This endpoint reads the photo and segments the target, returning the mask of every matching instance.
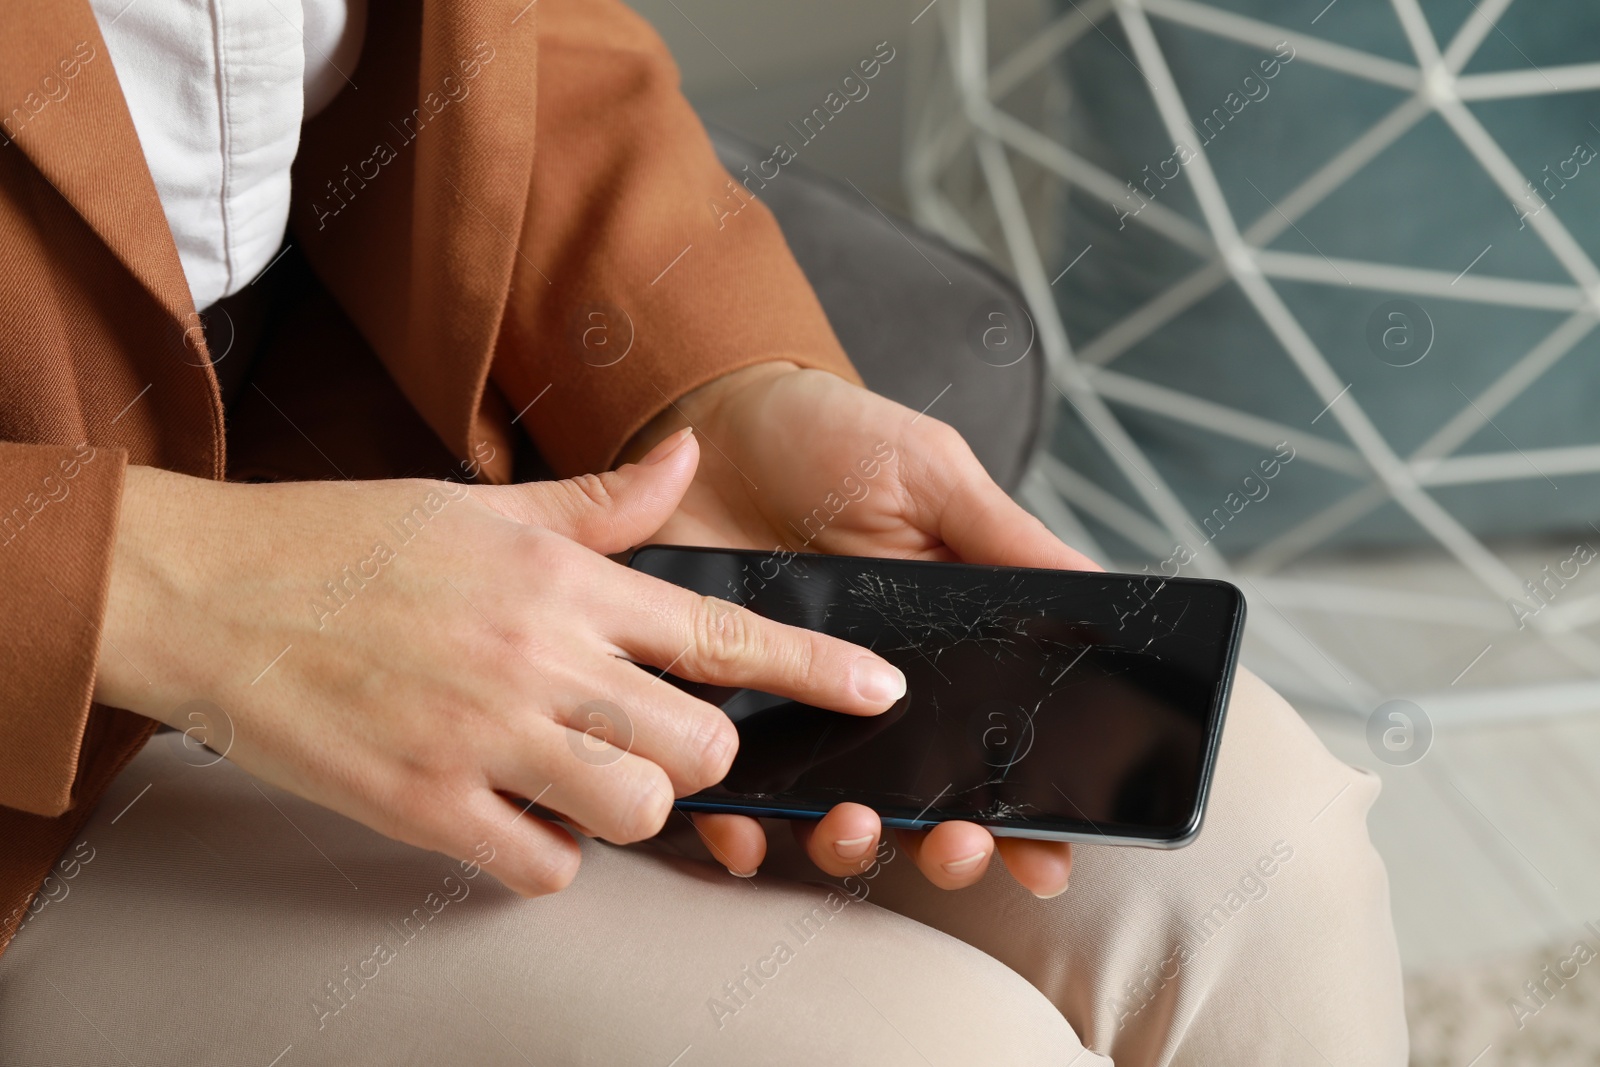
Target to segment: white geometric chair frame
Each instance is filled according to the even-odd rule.
[[[1600,63],[1460,75],[1512,0],[1476,0],[1474,13],[1441,50],[1416,0],[1391,0],[1417,63],[1409,65],[1189,0],[1080,0],[990,69],[987,0],[933,0],[914,22],[938,7],[936,37],[908,115],[905,185],[916,221],[967,247],[985,249],[973,223],[943,190],[939,179],[962,151],[973,150],[1009,261],[1029,306],[1055,391],[1078,412],[1154,519],[1041,452],[1024,481],[1021,497],[1058,533],[1111,565],[1073,511],[1091,516],[1158,559],[1165,557],[1191,517],[1105,401],[1109,401],[1265,447],[1293,438],[1299,458],[1367,480],[1362,486],[1240,559],[1226,559],[1213,544],[1201,549],[1190,571],[1239,583],[1252,601],[1251,630],[1294,669],[1271,679],[1291,693],[1366,716],[1385,696],[1352,665],[1336,661],[1295,627],[1289,612],[1328,612],[1451,625],[1478,623],[1489,633],[1512,628],[1506,600],[1527,596],[1518,575],[1436,501],[1429,489],[1566,473],[1600,473],[1600,445],[1455,456],[1457,449],[1600,324],[1600,271],[1548,205],[1526,219],[1571,281],[1549,284],[1274,251],[1266,246],[1423,118],[1436,112],[1512,204],[1527,197],[1523,176],[1463,102],[1600,89]],[[994,104],[1111,16],[1121,24],[1169,137],[1188,144],[1186,108],[1150,23],[1155,18],[1269,51],[1287,39],[1299,60],[1407,91],[1410,95],[1256,219],[1239,224],[1200,145],[1186,166],[1205,226],[1153,201],[1129,218],[1202,257],[1201,266],[1075,351],[1070,345],[1011,163],[1012,152],[1072,185],[1115,204],[1125,199],[1124,183]],[[1409,455],[1401,456],[1387,442],[1274,288],[1276,278],[1500,305],[1565,311],[1568,316]],[[1179,314],[1228,282],[1235,283],[1345,433],[1350,445],[1310,438],[1279,423],[1108,369],[1113,360]],[[1483,591],[1474,597],[1418,594],[1274,577],[1280,568],[1391,499],[1405,510]],[[1600,595],[1543,609],[1526,621],[1546,645],[1581,671],[1575,680],[1507,687],[1465,687],[1408,694],[1438,724],[1600,710],[1600,647],[1580,630],[1600,621]]]

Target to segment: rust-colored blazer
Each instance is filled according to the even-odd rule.
[[[302,368],[280,379],[329,416],[312,436],[344,433],[378,457],[361,471],[376,476],[396,423],[363,416],[385,391],[409,404],[405,426],[462,458],[494,454],[482,477],[508,480],[515,433],[524,432],[558,474],[601,469],[668,400],[740,366],[781,357],[855,377],[769,213],[759,207],[727,218],[735,191],[683,97],[669,55],[652,31],[617,0],[391,0],[371,6],[362,62],[337,100],[302,132],[290,233],[338,310],[344,329],[305,330],[283,358]],[[40,885],[110,782],[155,729],[150,720],[91,702],[124,465],[134,462],[216,479],[230,471],[224,448],[260,459],[304,444],[288,424],[238,416],[227,426],[202,328],[109,57],[87,0],[8,0],[0,14],[0,950],[16,934]],[[338,387],[317,380],[325,356]],[[384,380],[360,381],[361,365]]]

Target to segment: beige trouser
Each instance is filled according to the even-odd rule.
[[[1241,671],[1205,829],[1195,845],[1175,851],[1079,846],[1068,893],[1044,902],[1022,890],[997,866],[978,887],[948,894],[925,885],[907,858],[886,845],[870,876],[831,890],[780,832],[763,873],[747,881],[665,850],[584,844],[583,871],[568,891],[538,900],[519,900],[479,869],[401,845],[250,778],[226,762],[204,768],[176,733],[159,736],[119,779],[50,885],[48,897],[0,961],[0,1062],[12,1067],[93,1063],[245,1065],[357,1064],[594,1065],[810,1064],[1299,1065],[1373,1067],[1405,1064],[1407,1044],[1385,873],[1364,829],[1378,780],[1335,761],[1276,693]]]

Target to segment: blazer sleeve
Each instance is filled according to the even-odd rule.
[[[760,174],[732,176],[722,167],[695,112],[680,91],[677,68],[659,36],[619,0],[540,0],[537,83],[536,146],[519,256],[490,374],[552,469],[563,475],[606,468],[634,433],[684,393],[740,367],[781,358],[860,381],[759,193],[766,181]]]
[[[0,805],[43,816],[57,816],[71,808],[90,711],[127,455],[121,449],[0,442],[0,667]]]

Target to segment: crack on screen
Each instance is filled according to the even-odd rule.
[[[924,645],[932,644],[935,660],[954,644],[972,642],[986,648],[993,656],[1018,655],[1018,646],[1028,640],[1027,625],[1030,617],[1043,619],[1046,613],[1037,596],[1030,595],[1021,576],[1012,577],[1005,588],[995,590],[925,589],[918,583],[869,572],[851,575],[843,588],[847,596],[890,623],[904,644],[887,646],[883,651],[924,651]]]
[[[1159,641],[1179,636],[1181,624],[1192,604],[1192,598],[1186,596],[1179,600],[1164,605],[1154,611],[1149,620],[1147,637],[1138,651],[1159,657],[1160,653],[1154,649],[1155,644]]]
[[[1026,576],[1014,576],[1003,587],[979,590],[942,587],[930,589],[917,582],[868,572],[851,575],[844,584],[845,595],[889,624],[889,643],[874,642],[874,650],[881,653],[916,652],[944,676],[938,665],[956,646],[976,644],[999,663],[1009,659],[1044,663],[1039,675],[1054,674],[1050,686],[1053,692],[1092,647],[1105,657],[1101,667],[1114,674],[1133,667],[1123,656],[1164,658],[1160,643],[1178,634],[1192,598],[1160,598],[1170,585],[1163,580],[1130,610],[1113,603],[1104,618],[1049,619],[1053,598],[1033,594]],[[1071,642],[1034,631],[1036,623],[1048,621],[1083,636]]]
[[[976,813],[978,818],[998,820],[1027,818],[1031,814],[1040,810],[1038,806],[1030,803],[1014,803],[996,798],[990,802],[987,806]]]

